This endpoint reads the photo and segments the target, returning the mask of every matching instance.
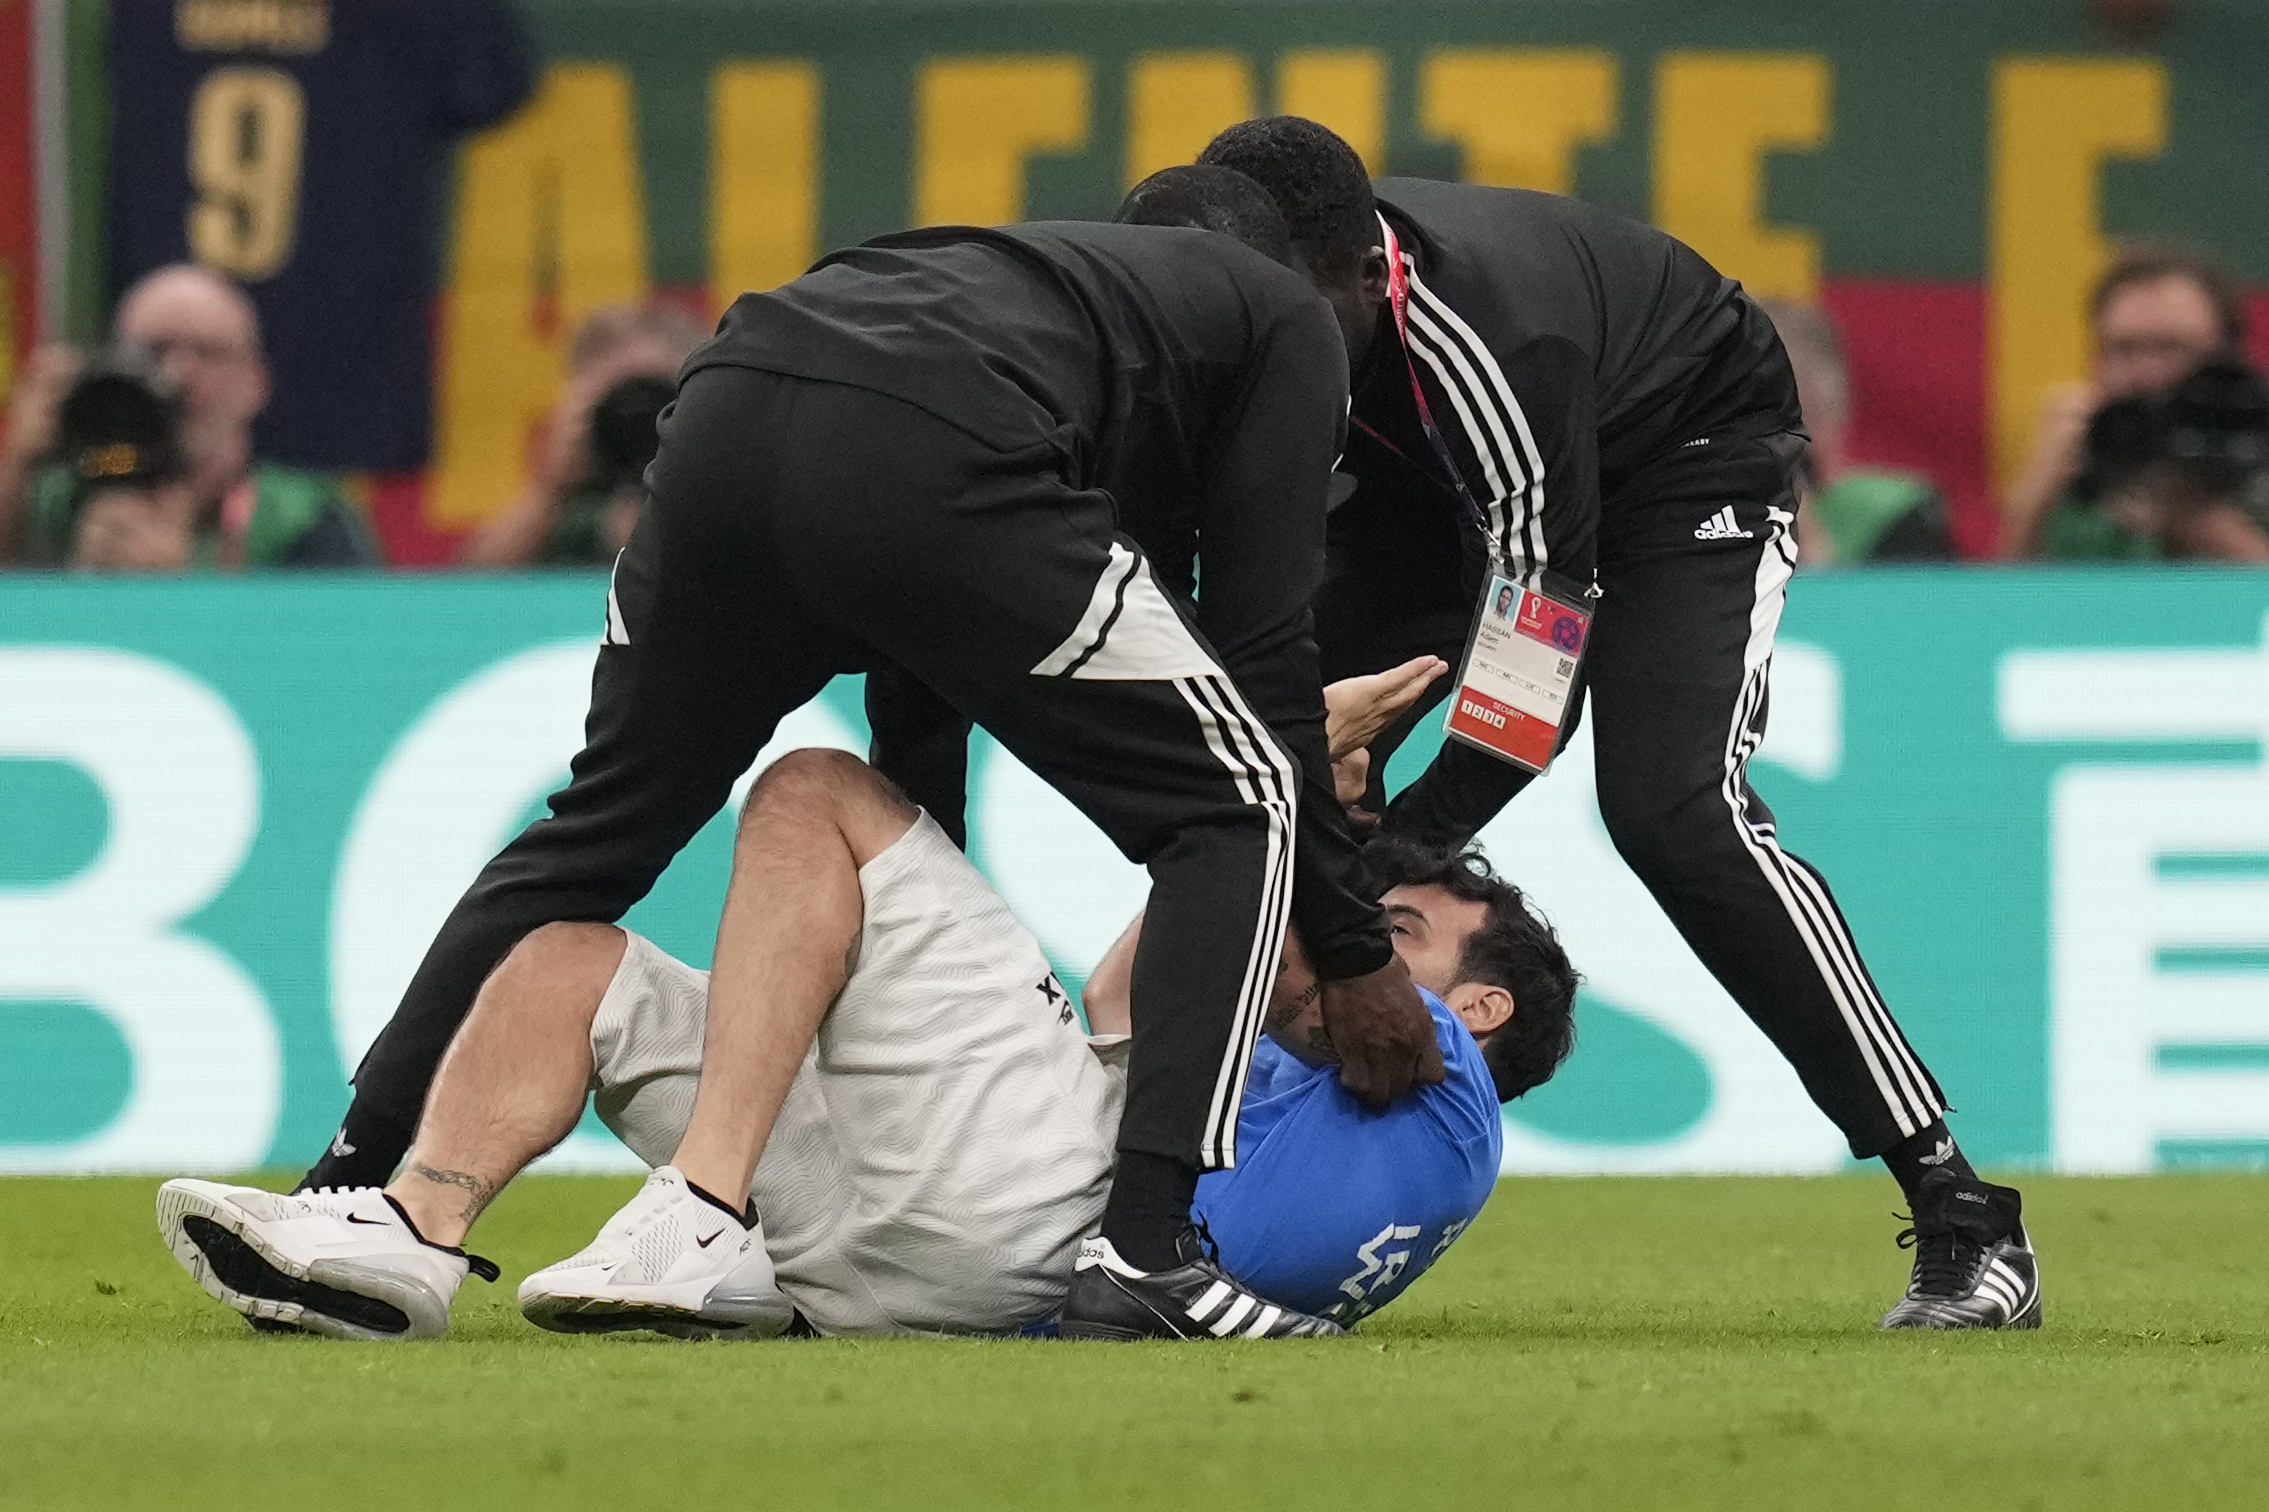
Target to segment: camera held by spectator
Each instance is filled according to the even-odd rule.
[[[600,397],[591,410],[589,444],[592,462],[587,486],[610,496],[627,489],[643,489],[645,471],[659,449],[658,422],[662,411],[675,396],[674,380],[650,374],[633,374],[619,380]]]
[[[252,306],[234,284],[202,267],[177,266],[147,275],[119,302],[114,344],[84,359],[63,347],[43,350],[12,406],[5,447],[0,449],[0,561],[141,572],[280,566],[359,565],[377,560],[358,513],[324,476],[261,463],[252,454],[251,425],[270,391]]]
[[[67,527],[73,563],[102,570],[165,571],[185,569],[194,560],[194,532],[187,498],[180,390],[154,352],[129,342],[95,353],[79,369],[62,396],[55,420],[55,449],[69,478]]]
[[[2121,529],[2157,541],[2165,555],[2243,559],[2269,555],[2269,386],[2252,368],[2232,358],[2208,359],[2164,394],[2143,393],[2112,400],[2096,411],[2085,434],[2083,466],[2072,493]],[[2248,550],[2247,529],[2260,536],[2260,551]]]

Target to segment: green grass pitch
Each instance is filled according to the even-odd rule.
[[[475,1239],[506,1268],[502,1285],[467,1284],[448,1341],[371,1347],[256,1335],[193,1288],[156,1239],[150,1179],[0,1180],[0,1507],[347,1508],[968,1507],[1745,1509],[2269,1508],[2269,1179],[2202,1175],[2133,1180],[2029,1179],[2023,1184],[2048,1286],[2047,1328],[2035,1335],[1883,1336],[1872,1323],[1904,1282],[1884,1179],[1513,1180],[1437,1270],[1350,1340],[1311,1344],[1088,1346],[1033,1341],[792,1341],[737,1346],[551,1337],[523,1324],[511,1301],[520,1276],[579,1247],[632,1186],[614,1179],[530,1179],[510,1190]]]

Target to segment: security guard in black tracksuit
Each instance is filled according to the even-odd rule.
[[[1823,876],[1780,846],[1771,812],[1748,784],[1747,763],[1764,736],[1770,652],[1796,554],[1794,473],[1805,443],[1792,372],[1767,315],[1732,282],[1673,237],[1558,195],[1407,179],[1370,180],[1350,147],[1317,123],[1283,116],[1233,126],[1200,159],[1257,179],[1285,211],[1297,260],[1338,313],[1353,367],[1352,414],[1315,621],[1325,680],[1373,672],[1428,653],[1459,667],[1474,636],[1484,588],[1500,577],[1555,593],[1593,613],[1560,741],[1589,702],[1601,814],[1617,848],[1700,958],[1789,1061],[1858,1157],[1883,1157],[1914,1205],[1915,1275],[1887,1326],[2034,1326],[2040,1318],[2038,1273],[2014,1191],[1979,1180],[1944,1125],[1945,1099],[1882,1001]],[[1373,746],[1371,804],[1389,832],[1438,845],[1466,844],[1535,774],[1456,739],[1391,803],[1382,787],[1387,758],[1434,705],[1419,706]],[[959,730],[937,728],[936,706],[886,673],[869,687],[877,760],[950,825],[960,809]]]
[[[652,503],[615,570],[584,749],[542,818],[485,868],[448,920],[357,1076],[355,1107],[310,1184],[378,1184],[402,1154],[437,1063],[485,977],[519,938],[550,920],[618,920],[719,807],[783,718],[841,672],[902,667],[1058,787],[1153,876],[1149,921],[1134,968],[1134,1042],[1117,1173],[1095,1255],[1084,1254],[1063,1321],[1068,1335],[1189,1335],[1186,1303],[1226,1278],[1192,1240],[1188,1213],[1199,1170],[1232,1164],[1242,1088],[1288,922],[1295,921],[1317,969],[1350,1089],[1382,1101],[1443,1074],[1430,1020],[1395,956],[1370,878],[1333,795],[1310,609],[1320,583],[1328,474],[1345,426],[1346,359],[1329,310],[1297,273],[1251,247],[1286,248],[1282,218],[1259,188],[1224,170],[1184,169],[1211,230],[1087,223],[914,231],[835,254],[782,290],[744,296],[686,367],[649,476]],[[1274,1334],[1337,1332],[1330,1323],[1254,1303]]]
[[[1430,652],[1460,664],[1487,572],[1582,595],[1594,611],[1578,693],[1591,707],[1600,811],[1615,845],[1703,962],[1788,1059],[1859,1158],[1883,1157],[1914,1205],[1915,1278],[1886,1326],[2034,1326],[2040,1318],[2038,1274],[2014,1191],[1978,1180],[1945,1127],[1945,1098],[1885,1007],[1822,875],[1780,846],[1772,814],[1748,784],[1747,765],[1765,730],[1770,651],[1796,554],[1794,473],[1805,445],[1793,376],[1771,321],[1735,284],[1674,238],[1560,195],[1404,179],[1370,182],[1348,146],[1315,122],[1284,116],[1231,127],[1200,158],[1258,179],[1284,209],[1299,261],[1339,313],[1355,370],[1349,449],[1340,466],[1356,487],[1330,518],[1328,577],[1316,611],[1324,677],[1338,678]],[[1533,775],[1461,741],[1448,741],[1430,768],[1384,808],[1387,830],[1440,842],[1468,841]]]

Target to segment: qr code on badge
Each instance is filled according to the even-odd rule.
[[[1570,658],[1559,658],[1557,675],[1564,678],[1572,676],[1575,664]]]

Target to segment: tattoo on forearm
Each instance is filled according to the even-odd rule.
[[[470,1173],[452,1170],[439,1170],[414,1161],[408,1167],[408,1174],[419,1177],[435,1185],[460,1188],[468,1195],[460,1216],[469,1223],[481,1213],[498,1192],[499,1186]]]
[[[1321,1060],[1335,1063],[1339,1059],[1335,1045],[1329,1033],[1320,1020],[1307,1026],[1306,1035],[1311,1052]]]
[[[1319,1000],[1321,992],[1320,982],[1312,982],[1298,994],[1272,996],[1263,1028],[1273,1035],[1292,1026]]]

